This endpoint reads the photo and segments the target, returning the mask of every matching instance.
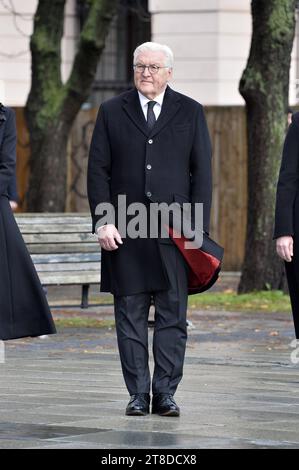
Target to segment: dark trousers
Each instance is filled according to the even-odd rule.
[[[170,284],[169,290],[142,293],[126,296],[114,296],[115,308],[115,316],[118,345],[124,379],[130,395],[137,393],[149,393],[151,388],[151,380],[149,367],[148,338],[148,319],[151,300],[153,298],[155,310],[155,323],[153,337],[153,343],[154,369],[152,383],[152,393],[170,393],[174,394],[183,374],[183,367],[187,336],[186,317],[188,293],[187,285],[188,273],[188,268],[179,250],[172,244],[160,244],[161,255],[163,259]]]

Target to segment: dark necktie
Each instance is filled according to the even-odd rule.
[[[153,130],[152,129],[156,121],[156,118],[154,113],[153,108],[156,103],[156,101],[150,101],[148,102],[147,119],[147,123],[149,130]]]

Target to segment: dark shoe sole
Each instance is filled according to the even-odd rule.
[[[152,414],[159,414],[160,416],[175,417],[179,417],[180,415],[180,411],[176,410],[170,410],[163,412],[159,412],[153,409]]]
[[[148,412],[150,411],[134,410],[129,410],[131,411],[126,411],[125,415],[130,416],[144,416],[150,413]]]

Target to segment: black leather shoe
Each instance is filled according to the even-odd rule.
[[[138,393],[132,395],[126,409],[126,415],[131,416],[143,416],[149,413],[150,394],[146,393]]]
[[[162,416],[171,416],[176,417],[180,416],[180,409],[177,405],[174,399],[172,394],[163,393],[153,394],[152,407],[152,413],[154,414],[158,414]]]

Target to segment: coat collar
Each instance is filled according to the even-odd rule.
[[[123,108],[128,116],[141,131],[144,135],[148,137],[152,137],[159,133],[165,126],[168,122],[177,112],[180,107],[180,95],[167,86],[165,93],[163,102],[161,112],[154,126],[150,132],[148,129],[147,124],[142,110],[140,104],[138,93],[136,88],[130,91],[124,96],[123,101],[124,101]]]
[[[1,102],[0,105],[0,124],[6,121],[5,108]]]

